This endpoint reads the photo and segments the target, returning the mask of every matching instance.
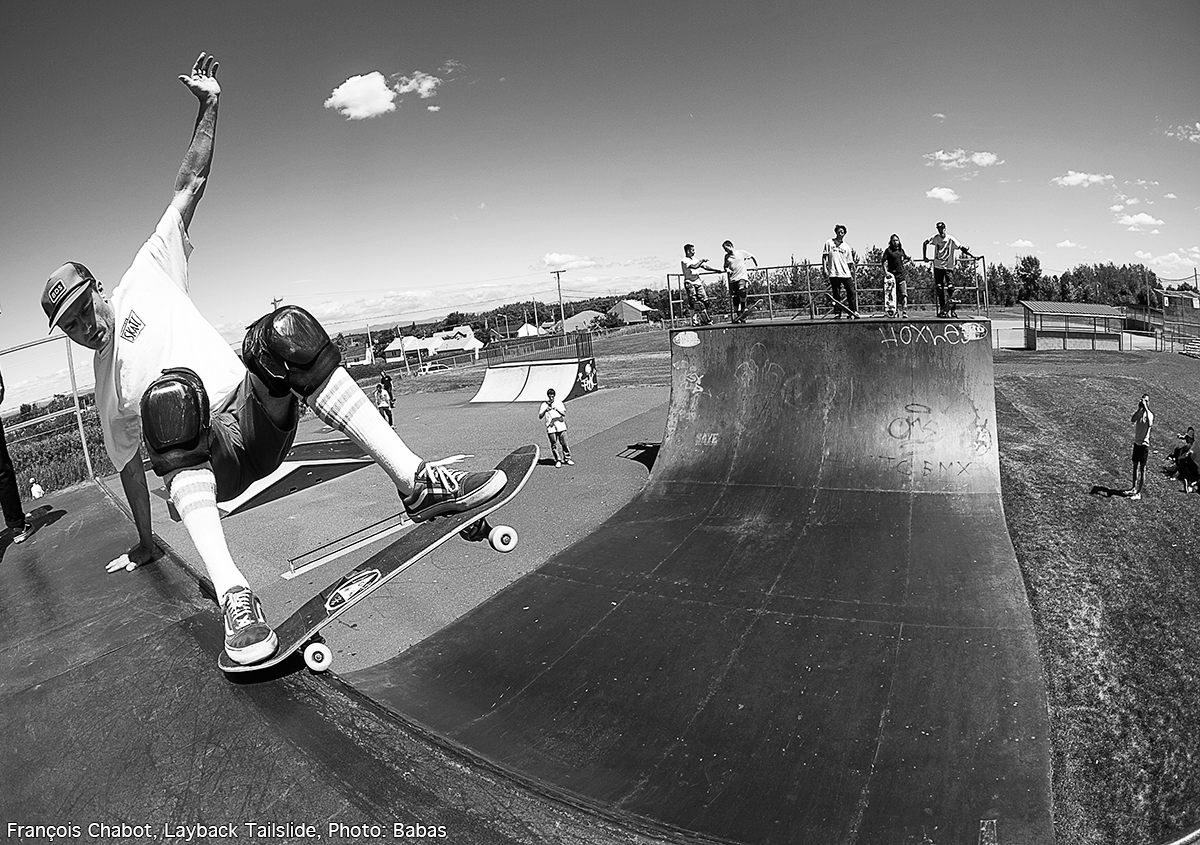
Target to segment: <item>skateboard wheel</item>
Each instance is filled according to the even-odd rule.
[[[329,668],[332,662],[332,651],[325,642],[311,642],[304,648],[303,658],[306,665],[312,672],[324,672]]]
[[[504,553],[510,552],[517,546],[519,538],[516,530],[509,526],[502,525],[491,529],[488,535],[488,539],[489,543],[494,550]]]

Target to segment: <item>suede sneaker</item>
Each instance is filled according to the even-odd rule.
[[[402,499],[407,514],[415,522],[428,520],[438,516],[470,510],[487,502],[502,491],[507,481],[505,473],[500,470],[469,473],[464,471],[450,469],[440,462],[422,462],[416,474],[416,484],[413,491]]]
[[[265,660],[275,652],[278,642],[276,634],[265,620],[260,601],[248,587],[238,586],[227,591],[222,605],[225,631],[225,650],[232,661],[241,665],[247,665]]]

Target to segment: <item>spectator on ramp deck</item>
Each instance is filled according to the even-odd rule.
[[[722,245],[725,252],[724,266],[731,298],[732,322],[736,323],[745,322],[747,309],[747,287],[749,283],[749,276],[746,261],[752,262],[757,269],[758,265],[755,256],[748,251],[734,248],[732,240],[725,240]]]
[[[566,419],[566,409],[564,403],[556,398],[556,391],[552,388],[547,390],[547,400],[540,405],[538,417],[545,421],[547,433],[556,467],[561,467],[564,462],[569,465],[574,465],[569,446],[566,437],[567,426]]]
[[[708,295],[700,275],[695,272],[700,269],[719,274],[721,271],[709,265],[706,258],[695,259],[695,246],[689,243],[684,245],[685,258],[681,260],[681,271],[687,307],[691,312],[692,325],[709,325],[712,321],[709,312]]]
[[[907,266],[913,261],[905,252],[898,234],[893,233],[890,238],[888,247],[883,251],[881,260],[884,272],[884,303],[887,316],[907,318],[908,289],[906,276]]]
[[[832,297],[838,305],[834,319],[840,319],[846,309],[852,318],[859,318],[857,296],[854,275],[858,261],[858,254],[844,239],[848,229],[842,223],[834,226],[834,237],[826,241],[823,248],[823,271],[829,283]],[[843,286],[845,290],[845,299],[842,294]]]
[[[955,252],[960,251],[964,257],[972,257],[969,247],[963,245],[952,236],[946,233],[946,224],[939,220],[936,224],[937,233],[923,242],[922,259],[928,261],[927,252],[928,246],[932,244],[935,248],[935,255],[933,261],[933,276],[938,309],[937,316],[941,318],[957,317],[954,282],[954,276],[957,260]]]
[[[1150,433],[1153,425],[1154,416],[1149,407],[1149,394],[1143,394],[1135,411],[1131,416],[1130,421],[1134,426],[1134,443],[1132,453],[1132,488],[1125,492],[1128,497],[1134,500],[1140,500],[1144,484],[1146,464],[1149,456]]]

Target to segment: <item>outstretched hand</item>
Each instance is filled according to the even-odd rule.
[[[181,75],[177,78],[199,99],[217,98],[221,92],[216,76],[220,64],[212,55],[201,52],[198,57],[189,75]]]
[[[123,570],[132,571],[140,565],[154,561],[163,555],[163,550],[156,545],[146,548],[139,544],[106,565],[106,570],[109,574]]]

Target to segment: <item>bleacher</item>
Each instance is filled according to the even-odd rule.
[[[1189,342],[1180,349],[1180,353],[1189,357],[1200,359],[1200,340],[1195,340]]]

